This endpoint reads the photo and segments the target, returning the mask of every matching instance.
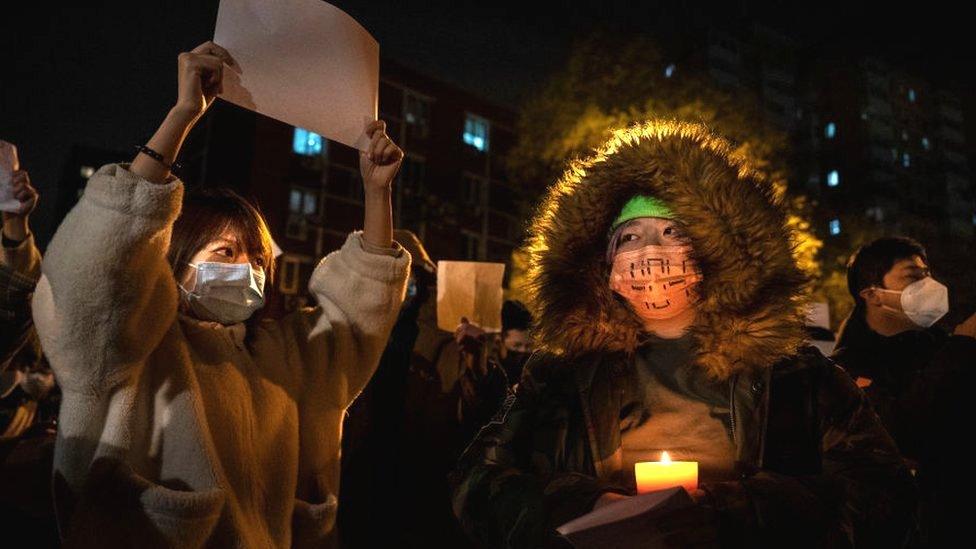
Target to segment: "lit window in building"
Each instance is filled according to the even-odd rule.
[[[410,92],[405,92],[403,106],[404,120],[410,125],[413,136],[423,138],[427,137],[429,133],[430,107],[430,100]]]
[[[911,162],[910,155],[907,153],[903,153],[902,158],[902,163],[903,167],[907,168],[910,167]]]
[[[867,111],[863,111],[860,116],[862,120],[868,120],[869,116]]]
[[[676,69],[676,65],[674,64],[669,64],[665,69],[664,73],[666,78],[671,78],[673,75]]]
[[[839,219],[834,219],[829,222],[829,229],[830,235],[835,236],[841,234],[841,227]]]
[[[468,114],[465,120],[463,136],[463,142],[482,152],[487,152],[489,145],[489,121],[476,115]]]
[[[426,124],[429,117],[429,101],[412,93],[407,92],[404,96],[404,112],[405,120],[410,124]]]
[[[836,124],[833,122],[829,122],[825,127],[825,137],[828,139],[833,139],[836,134]]]
[[[294,214],[313,215],[317,212],[317,196],[315,191],[305,189],[293,188],[290,193],[289,202],[289,211]]]
[[[323,147],[323,140],[320,135],[305,129],[296,127],[294,131],[293,140],[293,151],[298,154],[306,156],[314,156],[322,153]]]
[[[303,194],[301,190],[296,189],[292,189],[290,193],[289,207],[289,211],[294,213],[300,212],[302,208],[302,200]]]
[[[891,149],[892,159],[893,161],[897,161],[898,159],[898,153],[897,149],[893,148]]]
[[[931,144],[930,140],[926,137],[922,137],[921,142],[922,145],[925,150],[930,150],[931,148]]]
[[[827,176],[827,187],[837,187],[840,182],[839,172],[836,170],[831,170]]]
[[[916,93],[914,89],[910,88],[908,91],[908,98],[910,102],[915,102],[916,100]]]
[[[902,138],[904,141],[908,141],[909,137],[908,132],[904,130],[901,133]]]
[[[286,229],[286,236],[298,240],[305,240],[307,236],[308,220],[308,216],[314,216],[318,211],[318,196],[316,191],[298,187],[294,187],[290,190],[289,199],[289,214]]]
[[[90,178],[93,174],[95,170],[92,166],[81,166],[80,171],[80,176],[85,179]]]

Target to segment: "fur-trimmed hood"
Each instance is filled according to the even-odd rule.
[[[733,152],[731,145],[702,125],[667,121],[652,121],[617,132],[588,158],[572,162],[561,178],[549,189],[530,226],[528,287],[536,323],[535,332],[539,349],[568,357],[595,352],[633,352],[645,338],[640,320],[608,286],[608,267],[605,260],[609,226],[626,201],[636,194],[651,194],[667,202],[691,243],[704,278],[699,287],[698,315],[693,331],[699,343],[698,363],[714,378],[725,379],[735,372],[764,368],[794,353],[803,340],[806,277],[796,264],[785,209],[773,186]]]

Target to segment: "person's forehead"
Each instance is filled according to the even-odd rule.
[[[214,243],[224,243],[236,245],[240,244],[240,240],[237,233],[233,229],[227,228],[215,238],[211,241]]]
[[[629,221],[625,224],[624,229],[635,229],[641,227],[654,227],[672,223],[672,220],[658,217],[640,217]]]
[[[889,272],[897,275],[913,273],[919,271],[923,271],[928,269],[927,265],[920,256],[917,255],[907,258],[896,261],[892,268]]]

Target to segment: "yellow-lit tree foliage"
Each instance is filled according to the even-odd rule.
[[[703,123],[734,143],[738,153],[773,183],[778,191],[784,194],[790,209],[789,223],[794,232],[796,256],[801,267],[817,279],[822,273],[817,254],[824,243],[812,233],[807,216],[807,205],[804,195],[788,195],[788,142],[785,135],[763,123],[756,97],[720,91],[705,76],[693,74],[677,65],[669,78],[664,69],[668,64],[652,41],[644,38],[622,38],[596,33],[576,44],[565,66],[553,73],[541,89],[530,97],[522,109],[518,123],[518,140],[507,159],[512,178],[539,192],[558,178],[569,160],[585,155],[606,140],[612,130],[652,118],[663,118]],[[518,249],[513,255],[508,295],[514,298],[525,296],[521,287],[526,261]]]

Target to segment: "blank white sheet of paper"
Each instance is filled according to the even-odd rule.
[[[241,74],[229,69],[224,71],[222,99],[292,125],[306,129],[355,148],[365,150],[368,143],[364,130],[365,124],[377,118],[379,71],[379,46],[375,39],[350,16],[338,8],[321,0],[220,0],[213,41],[228,50],[241,68]]]

